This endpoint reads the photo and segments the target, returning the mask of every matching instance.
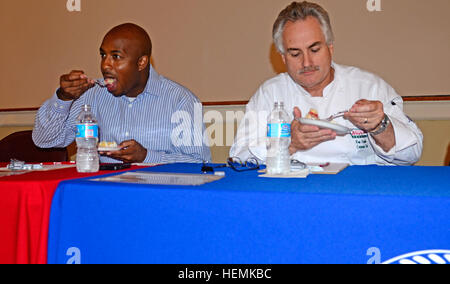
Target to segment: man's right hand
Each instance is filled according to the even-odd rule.
[[[84,73],[83,71],[74,70],[67,74],[60,76],[60,87],[57,92],[58,98],[65,101],[76,100],[89,89],[95,85],[94,81],[89,79]]]
[[[299,151],[303,151],[308,150],[324,142],[336,139],[336,132],[329,129],[320,129],[319,127],[315,126],[301,124],[297,119],[303,117],[300,110],[297,106],[294,110],[294,120],[291,125],[291,144],[289,148],[290,154],[294,154]]]

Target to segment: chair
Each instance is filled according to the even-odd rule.
[[[448,166],[446,165],[450,166],[450,143],[449,143],[447,151],[446,157],[444,161],[444,165],[445,165]]]
[[[38,148],[34,143],[32,139],[32,131],[22,131],[11,134],[0,141],[0,162],[10,162],[12,158],[30,163],[51,162],[63,162],[68,161],[68,152],[66,148],[56,148],[46,149]]]

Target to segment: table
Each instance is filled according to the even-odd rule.
[[[59,185],[53,202],[51,214],[48,259],[49,263],[135,263],[228,264],[331,263],[380,263],[408,253],[440,249],[431,256],[436,260],[450,261],[450,167],[408,167],[352,166],[337,175],[311,175],[306,179],[272,179],[258,178],[256,171],[240,173],[225,168],[226,177],[222,180],[196,187],[182,186],[144,185],[97,182],[87,179],[64,181]],[[201,165],[176,164],[151,168],[144,171],[199,173]]]
[[[9,176],[0,178],[0,264],[43,264],[47,263],[47,249],[48,231],[51,203],[54,193],[59,183],[63,180],[81,178],[97,175],[106,174],[109,172],[102,172],[91,174],[85,174],[77,173],[76,168],[66,168],[57,170],[41,172],[33,172],[21,175]]]

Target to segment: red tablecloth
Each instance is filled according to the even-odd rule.
[[[100,172],[93,174],[81,174],[76,171],[76,167],[42,172],[33,172],[21,175],[2,177],[0,179],[0,264],[45,264],[47,261],[47,246],[49,219],[52,198],[59,183],[64,180],[98,175],[112,173],[110,172]]]

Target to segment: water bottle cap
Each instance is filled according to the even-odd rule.
[[[274,106],[276,107],[274,108],[283,107],[284,107],[284,102],[280,101],[281,102],[275,102]]]
[[[82,106],[82,110],[86,111],[90,111],[91,110],[91,106],[86,104]]]

